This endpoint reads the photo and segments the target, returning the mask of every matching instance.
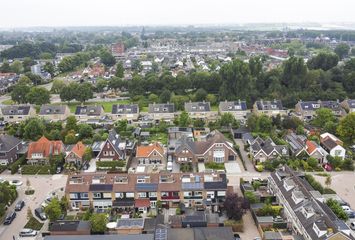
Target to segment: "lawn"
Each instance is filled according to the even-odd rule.
[[[149,138],[149,142],[160,142],[165,145],[167,145],[168,139],[168,135],[165,133],[152,133]]]
[[[106,113],[111,113],[112,109],[112,105],[117,104],[127,104],[131,103],[130,100],[115,100],[111,101],[93,102],[87,102],[83,104],[86,105],[102,105]],[[77,106],[82,104],[79,102],[71,102],[67,103],[64,104],[67,104],[69,108],[71,113],[75,113],[76,107]],[[61,104],[63,104],[62,102]]]
[[[1,103],[4,105],[13,105],[15,102],[13,100],[9,99],[7,100],[5,100]]]
[[[205,168],[208,169],[220,170],[224,170],[225,168],[224,163],[206,162],[208,163],[205,163]]]

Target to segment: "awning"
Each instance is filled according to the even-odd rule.
[[[150,207],[150,200],[148,199],[135,199],[135,207],[137,208],[146,207]]]
[[[134,199],[117,199],[113,201],[113,205],[111,206],[116,207],[133,207],[134,205]]]

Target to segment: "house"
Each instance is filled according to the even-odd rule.
[[[62,141],[51,141],[46,138],[46,137],[42,136],[39,140],[35,142],[31,142],[28,147],[27,159],[29,164],[48,164],[51,157],[59,157],[63,152],[64,154],[64,145]]]
[[[18,159],[18,151],[21,150],[23,145],[21,140],[17,138],[10,135],[5,134],[1,134],[3,135],[0,135],[0,165],[6,165],[10,164]]]
[[[307,121],[311,120],[315,117],[317,109],[324,108],[331,109],[334,115],[338,117],[344,116],[346,114],[345,110],[341,107],[339,101],[320,101],[322,100],[314,101],[303,101],[301,100],[296,104],[295,109],[296,116],[300,118],[302,120]]]
[[[277,145],[273,142],[271,138],[267,138],[266,141],[259,137],[258,137],[251,143],[250,148],[250,154],[252,157],[255,163],[256,164],[264,162],[267,160],[270,160],[275,159],[281,157],[288,157],[289,155],[288,147],[285,145]]]
[[[69,175],[65,189],[65,194],[69,202],[70,208],[74,210],[91,207],[95,209],[102,209],[125,210],[134,209],[141,212],[146,212],[150,209],[156,208],[157,201],[161,202],[163,207],[179,207],[182,202],[184,206],[210,209],[213,213],[222,205],[225,199],[227,191],[227,179],[225,174],[216,172],[208,173],[169,173],[165,172],[148,174],[144,173],[96,173],[84,173]]]
[[[112,110],[111,115],[113,121],[121,120],[123,119],[129,121],[127,122],[135,121],[138,119],[139,115],[139,108],[138,104],[115,104],[112,106]]]
[[[137,147],[136,153],[136,157],[138,161],[139,165],[143,165],[152,164],[152,165],[159,164],[164,164],[166,159],[163,147],[158,143],[153,143],[155,144],[145,145],[141,145]]]
[[[195,119],[211,120],[216,119],[216,118],[218,114],[217,112],[211,111],[210,103],[208,102],[202,101],[204,102],[193,102],[189,101],[191,102],[185,102],[185,111],[189,114],[190,118]]]
[[[39,116],[49,121],[65,121],[70,114],[70,110],[67,105],[42,105],[40,109]]]
[[[91,233],[91,226],[90,221],[67,220],[66,220],[58,220],[49,224],[49,229],[50,235],[78,235],[90,235]]]
[[[174,154],[176,161],[180,163],[189,162],[197,163],[198,162],[209,162],[224,163],[229,161],[233,161],[237,159],[237,154],[233,147],[233,143],[226,139],[223,134],[216,130],[214,130],[208,134],[205,141],[193,141],[193,139],[183,136],[176,144],[176,148]]]
[[[355,99],[348,99],[344,100],[344,101],[340,103],[341,107],[342,107],[349,113],[355,112]]]
[[[32,117],[36,116],[36,112],[34,108],[30,105],[12,105],[10,106],[3,106],[1,109],[2,115],[4,119],[5,122],[20,122]]]
[[[163,104],[159,104],[153,103],[154,104],[149,104],[148,109],[148,113],[151,118],[156,121],[164,120],[165,121],[171,121],[174,119],[175,115],[175,108],[174,104],[170,103]]]
[[[324,133],[320,135],[320,139],[321,141],[327,139],[325,138],[330,138],[335,142],[340,145],[343,146],[343,141],[342,141],[338,138],[332,134],[327,132],[325,133]]]
[[[287,110],[284,109],[282,104],[281,100],[274,100],[270,101],[262,100],[258,100],[260,101],[256,101],[253,106],[253,112],[257,114],[264,114],[270,117],[280,115],[287,115]]]
[[[307,140],[306,143],[306,148],[307,154],[311,157],[316,158],[319,162],[320,163],[325,163],[327,162],[326,157],[328,154],[323,148],[313,141]]]
[[[126,151],[125,153],[126,147],[126,141],[123,141],[118,133],[113,129],[109,131],[109,133],[108,138],[102,146],[97,158],[100,161],[109,161],[126,160]]]
[[[343,147],[339,144],[331,137],[327,136],[328,137],[321,138],[321,140],[320,142],[322,147],[328,152],[330,156],[335,157],[339,157],[344,160],[345,159],[346,151]]]
[[[246,121],[247,117],[247,116],[250,112],[247,108],[246,101],[240,101],[242,100],[234,101],[229,101],[225,100],[227,101],[221,102],[219,104],[219,110],[220,114],[227,113],[231,113],[235,118],[237,120],[244,123]]]
[[[176,146],[177,148],[177,143],[183,136],[189,138],[189,139],[193,139],[194,137],[192,128],[186,127],[169,127],[168,130],[168,154],[169,156],[173,156],[175,152]]]
[[[298,135],[293,132],[289,132],[285,137],[286,142],[289,144],[290,154],[293,156],[297,157],[302,155],[303,154],[308,155],[307,153],[306,146],[306,142],[307,138],[306,137],[302,135]]]
[[[65,158],[65,162],[68,163],[73,163],[78,166],[82,166],[84,162],[84,160],[83,158],[86,151],[86,147],[80,140],[79,142],[72,146]]]
[[[75,111],[75,115],[76,119],[80,122],[85,122],[91,120],[97,120],[101,119],[104,115],[104,110],[102,106],[96,105],[89,105],[85,106],[77,106]]]
[[[268,188],[271,194],[275,194],[278,203],[283,206],[283,214],[289,227],[293,234],[302,236],[306,240],[321,239],[319,240],[341,239],[350,240],[355,238],[349,234],[351,234],[351,230],[343,221],[338,218],[322,199],[322,195],[317,191],[314,190],[308,182],[307,182],[303,173],[294,171],[286,165],[272,173],[268,178]]]

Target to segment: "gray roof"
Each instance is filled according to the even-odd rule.
[[[64,232],[69,231],[86,230],[90,231],[91,227],[90,222],[88,221],[73,221],[63,220],[59,220],[54,222],[49,225],[49,230],[52,231],[62,231]]]
[[[148,112],[151,113],[174,113],[175,111],[175,107],[173,103],[160,104],[152,103],[154,104],[149,104]]]
[[[190,112],[206,112],[211,111],[210,104],[209,102],[185,102],[185,111]]]
[[[183,182],[181,187],[183,191],[184,190],[195,190],[204,189],[204,185],[203,182],[194,182],[196,183],[190,182]]]
[[[13,105],[9,106],[5,106],[1,108],[3,115],[28,115],[30,110],[31,106],[27,105]]]
[[[258,110],[282,110],[283,108],[283,106],[281,100],[271,100],[273,101],[259,100],[261,101],[256,101],[256,105]]]
[[[112,114],[134,114],[138,113],[139,109],[139,108],[138,104],[114,104],[112,107]]]
[[[304,110],[310,111],[314,111],[320,108],[328,108],[334,110],[340,110],[341,108],[340,103],[337,101],[300,101],[299,103],[300,107]]]
[[[292,132],[293,133],[288,134],[285,136],[285,140],[289,143],[291,151],[292,152],[295,154],[297,154],[302,150],[304,149],[306,144],[305,143],[306,137],[302,135],[296,135],[296,134]]]
[[[51,236],[47,236],[43,239],[48,240],[154,240],[154,234],[131,234],[127,235],[75,235],[69,236],[71,235],[55,236],[56,235]]]
[[[246,101],[242,101],[238,100],[240,101],[228,101],[220,102],[219,105],[219,110],[222,111],[243,111],[247,110],[247,108]]]
[[[42,105],[40,109],[39,115],[44,115],[61,114],[65,114],[65,113],[67,106],[65,105]]]
[[[355,108],[355,99],[348,99],[346,100],[349,106],[349,108]]]
[[[144,219],[140,218],[134,218],[130,219],[119,219],[117,222],[117,228],[129,228],[136,227],[143,228],[144,226]]]
[[[119,148],[120,143],[124,142],[121,139],[119,134],[117,134],[117,132],[113,129],[109,131],[109,134],[108,139],[111,143],[113,147],[119,155],[123,158],[125,156],[125,152]]]
[[[252,151],[257,153],[258,152],[261,150],[262,150],[268,155],[269,155],[275,150],[281,155],[288,155],[288,150],[287,146],[283,145],[277,145],[273,142],[271,138],[267,138],[266,140],[263,140],[259,137],[255,139],[251,146]],[[282,152],[285,150],[285,153]]]
[[[75,115],[82,115],[95,116],[99,116],[103,113],[103,109],[101,105],[90,105],[86,106],[77,106],[76,108]]]
[[[4,135],[0,135],[0,152],[7,152],[9,151],[16,146],[21,143],[21,140],[17,138],[10,135],[2,134]]]

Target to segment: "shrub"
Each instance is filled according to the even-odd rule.
[[[224,170],[225,168],[224,163],[208,162],[206,164],[205,162],[205,167],[208,169],[220,170]]]
[[[242,220],[237,221],[233,220],[228,220],[224,221],[224,226],[227,226],[232,227],[232,231],[235,232],[242,232],[244,231],[244,227],[243,222]]]
[[[348,220],[348,216],[347,214],[341,206],[336,200],[332,199],[328,199],[326,202],[327,206],[331,209],[338,218],[345,221]]]
[[[264,168],[265,167],[261,164],[259,164],[255,166],[256,170],[259,172],[263,172]]]
[[[14,174],[18,172],[19,167],[25,164],[26,162],[26,156],[21,156],[19,159],[9,165],[8,168],[9,169],[11,170],[11,174]]]
[[[181,209],[180,208],[176,208],[176,215],[181,215]]]
[[[124,161],[97,161],[96,163],[97,169],[102,170],[112,169],[116,169],[121,167],[125,167],[126,166],[126,162]]]
[[[44,224],[38,221],[35,217],[31,216],[29,220],[26,224],[24,228],[28,228],[33,229],[38,231],[41,230],[41,229]]]
[[[25,190],[25,195],[33,195],[35,191],[34,189],[28,189],[30,190]]]

